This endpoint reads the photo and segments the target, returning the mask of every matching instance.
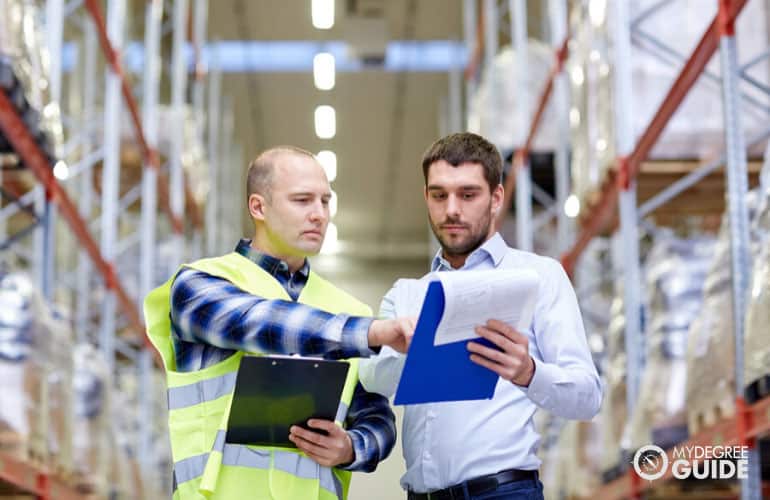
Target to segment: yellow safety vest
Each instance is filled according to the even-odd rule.
[[[171,336],[170,313],[170,291],[173,278],[147,295],[143,305],[150,340],[161,355],[167,375],[170,435],[174,468],[174,499],[183,500],[198,498],[223,499],[326,500],[345,499],[348,493],[351,472],[321,466],[296,449],[250,446],[225,443],[226,425],[240,359],[247,353],[239,352],[216,364],[193,372],[177,372]],[[255,263],[235,252],[220,257],[200,260],[186,266],[227,280],[248,293],[269,299],[292,300],[279,282]],[[312,272],[297,301],[334,314],[343,313],[361,316],[372,316],[370,308]],[[352,358],[336,421],[338,425],[342,424],[358,380],[358,362]]]

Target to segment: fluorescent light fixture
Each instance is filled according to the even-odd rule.
[[[331,197],[329,201],[329,209],[330,217],[332,218],[336,215],[338,208],[338,198],[336,192],[332,190],[331,193]]]
[[[605,152],[607,149],[608,145],[606,140],[602,138],[601,138],[597,140],[596,145],[596,150],[599,152]]]
[[[565,213],[568,217],[573,218],[577,217],[580,211],[580,202],[578,198],[575,194],[571,194],[565,201],[564,208]]]
[[[569,119],[570,123],[573,127],[577,127],[580,123],[581,118],[580,113],[580,111],[576,108],[574,107],[570,109],[569,114]]]
[[[334,88],[335,84],[335,57],[331,53],[323,52],[315,55],[313,59],[313,70],[314,82],[317,89],[322,90],[330,90]]]
[[[593,26],[598,27],[602,26],[606,18],[606,10],[607,4],[606,0],[590,0],[589,5],[589,17]]]
[[[584,82],[584,74],[583,70],[581,66],[575,66],[571,72],[571,76],[573,83],[577,86],[582,86]]]
[[[336,115],[335,110],[332,106],[326,105],[321,105],[317,107],[316,106],[314,118],[316,135],[321,139],[332,139],[336,134]]]
[[[68,179],[69,175],[69,167],[64,161],[60,160],[55,163],[53,170],[53,173],[56,179],[60,180],[64,180]]]
[[[332,28],[334,25],[335,12],[334,5],[334,0],[312,0],[311,11],[312,23],[315,28],[324,30]]]
[[[325,238],[320,252],[323,254],[333,254],[338,252],[340,247],[338,237],[338,229],[334,223],[329,223],[327,227]]]
[[[321,150],[316,156],[319,162],[323,168],[327,176],[329,182],[333,182],[336,178],[337,174],[337,159],[336,155],[333,151],[325,150]]]

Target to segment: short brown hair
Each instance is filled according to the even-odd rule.
[[[284,154],[292,154],[309,157],[315,159],[314,155],[308,151],[298,147],[286,145],[282,145],[269,148],[261,153],[250,163],[247,176],[247,198],[255,193],[261,194],[270,200],[275,162],[276,158]]]
[[[448,135],[434,142],[423,155],[422,165],[426,186],[428,178],[428,172],[431,165],[439,160],[443,160],[456,167],[464,163],[477,163],[482,165],[485,177],[492,192],[501,182],[502,170],[502,158],[497,148],[483,137],[469,132],[461,132]]]

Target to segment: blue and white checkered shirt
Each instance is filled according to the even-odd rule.
[[[368,346],[368,331],[372,318],[329,313],[295,302],[310,275],[307,260],[302,268],[291,275],[285,262],[252,249],[249,240],[241,240],[235,250],[264,269],[280,282],[294,301],[272,300],[249,294],[226,280],[187,267],[177,274],[171,289],[171,331],[178,371],[199,370],[217,363],[239,351],[269,354],[296,354],[334,359],[353,357],[367,357],[373,353]],[[391,453],[396,437],[395,417],[385,397],[365,391],[359,382],[356,388],[347,416],[347,430],[353,444],[356,459],[342,469],[370,472]]]

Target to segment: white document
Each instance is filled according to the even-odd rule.
[[[539,287],[539,275],[533,270],[489,270],[487,271],[459,271],[437,272],[431,275],[432,280],[441,282],[445,297],[445,308],[434,338],[434,345],[440,345],[479,337],[473,329],[477,326],[484,325],[490,319],[496,319],[509,324],[519,331],[523,333],[530,327]]]

